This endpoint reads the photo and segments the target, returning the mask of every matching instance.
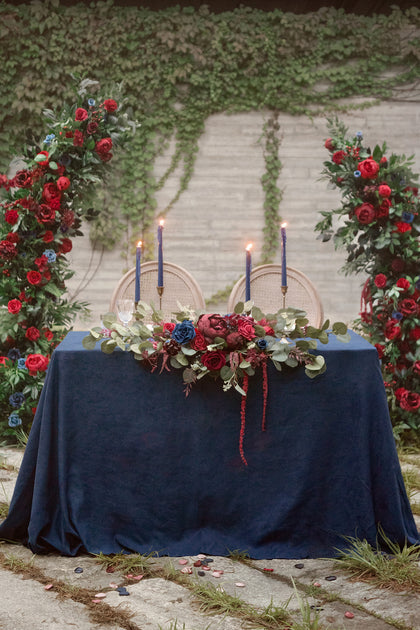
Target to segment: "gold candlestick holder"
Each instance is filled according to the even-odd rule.
[[[287,285],[285,286],[282,285],[281,287],[281,291],[283,296],[283,309],[287,308],[286,307],[286,296],[288,288]]]
[[[159,297],[159,310],[163,309],[162,308],[162,297],[164,290],[164,286],[157,286],[157,290]]]

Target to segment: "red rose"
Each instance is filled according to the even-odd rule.
[[[61,203],[60,198],[53,198],[49,203],[49,205],[52,210],[60,210]]]
[[[224,352],[220,350],[210,351],[206,352],[202,355],[201,360],[202,364],[210,370],[215,371],[220,370],[226,363],[226,356]]]
[[[6,240],[2,240],[1,242],[0,240],[0,257],[4,260],[12,260],[17,254],[17,252],[15,244],[10,242]]]
[[[83,146],[84,140],[83,133],[79,130],[75,130],[74,134],[73,143],[74,146]]]
[[[22,304],[19,299],[13,299],[8,302],[8,312],[12,314],[16,314],[21,310]]]
[[[104,106],[106,111],[109,113],[111,113],[117,110],[118,109],[118,105],[116,101],[112,99],[106,99],[104,102]]]
[[[15,232],[9,232],[6,237],[6,240],[11,243],[18,243],[20,239],[18,234]]]
[[[4,215],[5,219],[5,220],[8,224],[13,225],[17,223],[19,217],[19,213],[15,210],[7,210]]]
[[[372,222],[375,218],[376,213],[374,207],[368,203],[364,203],[355,210],[355,214],[360,224],[366,225]]]
[[[389,209],[392,205],[389,199],[383,199],[381,204],[378,209],[377,207],[376,214],[376,218],[387,218],[389,215]]]
[[[325,142],[324,146],[330,151],[334,151],[334,144],[332,138],[328,138]]]
[[[391,340],[395,339],[399,339],[401,336],[401,329],[399,325],[393,320],[390,320],[386,323],[385,328],[385,336],[386,338]]]
[[[411,298],[404,298],[399,304],[399,310],[403,315],[407,316],[414,315],[416,314],[418,310],[418,306],[416,302],[416,301]]]
[[[35,327],[33,326],[28,328],[25,334],[25,337],[31,341],[36,341],[38,340],[40,336],[40,331]]]
[[[404,292],[405,291],[409,289],[411,285],[409,281],[405,278],[401,278],[397,280],[396,285],[398,288],[402,288]]]
[[[378,192],[381,197],[388,198],[391,194],[391,188],[386,184],[381,184],[378,189]]]
[[[374,283],[377,287],[381,289],[385,287],[387,283],[387,278],[384,274],[380,273],[381,274],[377,274],[374,279]]]
[[[98,127],[98,123],[94,121],[92,121],[87,125],[86,132],[88,135],[92,135],[97,131]]]
[[[70,139],[74,137],[74,132],[70,130],[69,130],[65,132],[65,136],[66,138],[70,138]]]
[[[379,165],[376,161],[371,158],[367,158],[366,160],[361,161],[358,165],[358,169],[361,173],[361,176],[365,179],[374,179],[377,175],[379,171]]]
[[[420,394],[411,391],[407,391],[401,398],[399,402],[401,408],[407,411],[413,412],[420,408]]]
[[[405,222],[399,221],[394,223],[399,233],[403,233],[411,231],[412,228],[410,224]]]
[[[96,142],[95,147],[95,151],[99,154],[105,154],[109,152],[112,148],[113,144],[112,143],[112,139],[109,137],[100,140]]]
[[[408,391],[406,388],[402,387],[396,389],[394,393],[396,400],[399,402],[406,393],[408,393]]]
[[[78,121],[83,121],[87,119],[88,117],[88,112],[83,108],[77,108],[75,112],[75,120]]]
[[[190,343],[191,348],[198,351],[202,351],[206,350],[207,346],[207,344],[203,334],[197,329],[195,329],[196,333],[196,335],[192,341]]]
[[[48,268],[48,260],[46,256],[44,255],[42,255],[42,256],[35,259],[35,261],[34,261],[38,268],[41,273],[46,269]]]
[[[58,186],[54,183],[48,183],[44,185],[43,190],[42,197],[46,203],[50,203],[52,200],[56,199],[60,199],[61,195],[61,193],[57,187]]]
[[[106,153],[100,153],[99,155],[100,159],[104,162],[107,162],[111,160],[113,156],[114,155],[110,152]]]
[[[410,332],[410,338],[416,341],[420,339],[420,328],[419,326],[415,326]]]
[[[36,218],[38,223],[42,224],[53,223],[55,220],[56,215],[56,211],[47,204],[40,204],[35,213]]]
[[[56,184],[59,191],[62,191],[67,189],[70,185],[70,181],[66,176],[62,176],[60,177],[59,177]]]
[[[49,155],[48,151],[44,150],[42,150],[36,155],[39,156],[43,156],[46,158],[43,160],[39,161],[37,160],[38,167],[39,166],[48,166],[49,160]]]
[[[240,319],[238,323],[238,331],[241,336],[248,340],[251,340],[256,336],[254,327],[252,323],[244,319]]]
[[[201,332],[208,343],[212,343],[216,336],[217,337],[225,338],[228,332],[227,323],[225,319],[221,316],[216,314],[207,314],[200,316],[200,317],[197,323],[197,329]]]
[[[41,274],[37,271],[29,271],[26,276],[28,281],[30,284],[35,286],[40,284],[42,279],[42,278]]]
[[[48,366],[49,361],[47,357],[43,355],[39,354],[29,354],[25,362],[25,366],[28,368],[30,376],[35,376],[38,372],[42,372],[46,370]]]
[[[164,334],[166,332],[172,333],[176,325],[175,323],[171,322],[164,322],[163,325],[163,330]]]
[[[49,341],[51,341],[52,340],[54,335],[52,331],[48,329],[47,329],[43,331],[44,337]]]
[[[51,230],[47,230],[44,235],[43,237],[43,241],[46,243],[49,243],[53,241],[54,239],[54,235],[52,231]]]
[[[45,284],[51,280],[51,272],[47,269],[45,270],[44,270],[42,274],[43,284]]]
[[[379,359],[381,359],[384,357],[384,353],[385,347],[382,345],[378,343],[374,344],[379,356]]]
[[[341,150],[339,150],[334,153],[332,157],[332,160],[335,164],[340,165],[345,157],[347,155],[345,151]]]
[[[59,252],[65,254],[71,251],[72,249],[72,241],[68,238],[64,238],[61,243],[59,247]]]
[[[381,156],[379,163],[380,165],[384,165],[387,164],[388,161],[386,157],[384,155],[382,158]]]
[[[14,187],[22,188],[31,187],[32,185],[32,176],[30,171],[25,169],[17,172],[13,178],[12,183]]]

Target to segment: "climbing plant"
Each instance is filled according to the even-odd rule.
[[[64,6],[57,0],[36,1],[26,4],[0,3],[0,20],[2,83],[0,98],[0,170],[6,168],[10,157],[19,147],[23,137],[40,134],[41,125],[40,112],[46,107],[54,109],[70,97],[68,83],[70,73],[84,73],[99,80],[105,89],[123,79],[125,92],[136,118],[142,121],[141,132],[120,162],[120,168],[104,193],[106,211],[99,216],[92,236],[104,246],[114,246],[121,234],[130,245],[132,223],[143,231],[147,256],[151,249],[147,234],[156,209],[155,195],[175,170],[180,173],[178,188],[168,206],[158,210],[165,215],[187,187],[193,173],[198,141],[208,117],[213,113],[264,110],[313,115],[323,111],[343,108],[343,102],[356,96],[364,102],[375,99],[404,98],[404,91],[394,92],[396,86],[412,86],[420,75],[419,9],[413,8],[404,11],[394,7],[389,15],[365,16],[351,14],[331,7],[306,15],[241,7],[232,11],[214,14],[205,4],[198,9],[176,6],[160,11],[134,6],[114,6],[111,0]],[[272,260],[276,250],[280,191],[275,187],[280,166],[276,163],[274,129],[267,123],[264,144],[266,172],[262,180],[265,196],[264,263]],[[173,152],[170,166],[160,179],[156,179],[153,167],[156,158],[170,146]]]

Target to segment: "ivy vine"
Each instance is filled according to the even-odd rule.
[[[265,110],[272,113],[263,131],[266,172],[263,177],[265,222],[262,262],[270,262],[276,253],[281,191],[276,187],[281,164],[278,158],[279,132],[276,112],[311,115],[342,109],[343,100],[356,96],[372,102],[376,99],[405,99],[405,93],[395,87],[416,85],[420,77],[420,11],[416,8],[404,10],[394,7],[390,15],[360,16],[330,7],[308,14],[285,13],[280,10],[265,12],[248,6],[215,15],[205,4],[199,8],[176,6],[160,11],[134,6],[114,6],[111,0],[64,6],[57,0],[35,1],[29,4],[0,3],[2,90],[0,97],[0,171],[7,169],[10,158],[26,138],[39,137],[43,120],[39,114],[45,107],[57,110],[62,102],[69,99],[69,74],[97,78],[105,91],[122,80],[132,118],[142,122],[134,142],[121,159],[120,168],[108,181],[100,204],[105,210],[94,220],[91,235],[100,246],[110,247],[123,243],[124,253],[130,259],[133,246],[131,225],[143,233],[147,257],[152,256],[150,228],[156,213],[156,193],[179,166],[180,174],[178,189],[166,208],[160,208],[159,213],[166,214],[187,187],[193,174],[199,139],[208,117],[214,113]],[[154,173],[155,160],[168,146],[172,139],[175,147],[169,169],[157,180]]]

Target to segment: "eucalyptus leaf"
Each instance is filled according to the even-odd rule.
[[[337,340],[338,340],[343,343],[347,343],[350,342],[351,338],[349,331],[344,334],[337,334],[336,336]]]
[[[176,357],[172,356],[170,358],[170,364],[173,368],[178,369],[179,369],[185,366],[181,364],[181,363],[177,361]]]
[[[82,346],[88,350],[92,350],[95,349],[97,340],[91,335],[87,335],[89,336],[84,337],[82,341]]]
[[[251,314],[253,318],[257,321],[258,321],[264,318],[264,315],[260,308],[254,305],[251,310]]]
[[[194,349],[186,346],[182,346],[181,349],[182,353],[183,353],[188,356],[193,356],[198,352]]]
[[[341,322],[335,322],[332,327],[332,330],[335,335],[345,335],[347,332],[347,325]]]
[[[244,302],[239,302],[235,305],[234,309],[234,313],[238,314],[242,314],[244,310]]]
[[[106,354],[112,354],[115,349],[117,345],[116,341],[111,339],[107,339],[102,341],[101,346],[101,351],[105,353]]]
[[[183,366],[188,366],[189,364],[187,357],[181,352],[179,352],[175,357],[178,363]]]
[[[246,393],[241,386],[237,383],[235,383],[235,390],[239,392],[242,396],[246,396]]]

